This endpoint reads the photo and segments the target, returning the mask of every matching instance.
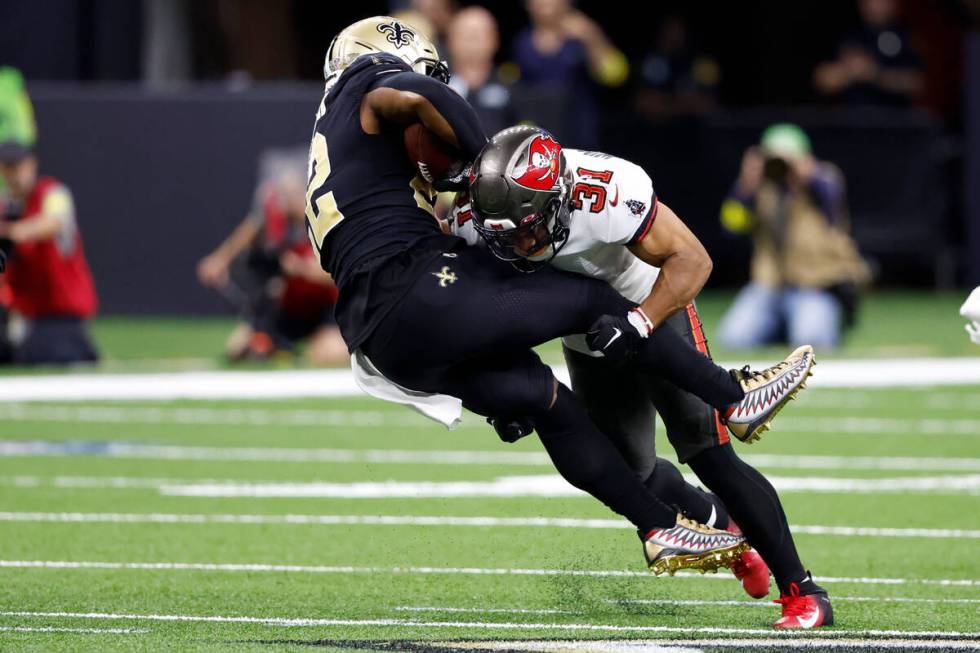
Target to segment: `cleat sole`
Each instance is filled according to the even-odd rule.
[[[729,568],[738,560],[743,552],[749,548],[749,543],[743,542],[720,549],[715,549],[701,554],[673,555],[657,559],[649,565],[649,570],[656,575],[666,573],[672,576],[680,569],[694,569],[703,574],[709,571],[716,573],[718,569],[722,567]]]

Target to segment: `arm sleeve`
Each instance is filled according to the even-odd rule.
[[[455,91],[447,85],[433,78],[415,72],[401,72],[382,76],[373,88],[386,87],[418,94],[426,98],[445,119],[453,130],[461,146],[464,161],[472,161],[479,154],[487,140],[475,110]]]

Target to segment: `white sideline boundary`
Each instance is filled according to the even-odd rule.
[[[673,634],[689,634],[692,630],[712,634],[761,635],[783,642],[787,639],[801,638],[798,632],[767,629],[702,626],[675,627],[671,626],[632,626],[584,623],[497,622],[439,621],[421,621],[401,619],[348,619],[164,614],[88,613],[56,612],[2,611],[0,616],[21,617],[178,622],[227,623],[248,623],[290,627],[331,626],[374,626],[501,630],[540,630],[608,632],[643,632]],[[807,632],[808,639],[830,641],[843,637],[918,637],[946,640],[980,637],[980,632],[873,630],[812,630]]]
[[[0,569],[118,570],[137,571],[192,571],[246,573],[352,574],[435,575],[520,576],[557,576],[606,578],[638,577],[649,578],[651,573],[644,571],[612,570],[550,569],[460,567],[424,567],[420,566],[388,567],[307,565],[291,565],[256,563],[125,562],[99,561],[0,560]],[[821,583],[835,584],[839,583],[869,585],[924,585],[950,587],[980,587],[980,579],[934,579],[819,576],[815,579]],[[687,578],[730,581],[731,577],[726,574],[702,574],[691,572],[678,572],[675,576]]]
[[[52,401],[222,399],[274,399],[308,397],[345,397],[361,395],[350,370],[208,371],[134,374],[94,374],[90,373],[35,376],[29,375],[0,377],[0,399],[7,401]],[[838,388],[926,387],[980,384],[980,358],[900,358],[896,359],[862,359],[821,361],[811,382],[815,388]],[[560,379],[567,382],[568,374],[564,365],[551,366]],[[719,363],[726,367],[739,367],[744,363]],[[771,362],[753,362],[756,367],[767,367]]]
[[[634,529],[626,520],[601,519],[476,517],[381,515],[225,514],[121,513],[0,512],[0,522],[73,523],[113,523],[136,524],[150,523],[169,524],[310,525],[425,526],[486,527],[577,528],[608,530],[613,529]],[[980,530],[912,528],[886,528],[808,525],[791,525],[790,529],[794,534],[857,537],[888,537],[944,539],[980,539]]]

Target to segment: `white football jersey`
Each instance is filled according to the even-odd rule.
[[[626,246],[642,239],[656,218],[657,200],[651,180],[642,168],[626,160],[598,152],[564,149],[564,155],[573,177],[571,188],[572,207],[570,212],[568,240],[551,261],[555,267],[606,281],[626,298],[638,303],[648,296],[660,269],[649,265],[632,254]],[[480,237],[472,225],[469,199],[461,196],[454,206],[450,218],[453,232],[471,244],[480,242]],[[574,350],[594,356],[602,356],[589,350],[582,335],[565,337],[564,343]]]

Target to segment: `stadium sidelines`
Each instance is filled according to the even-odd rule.
[[[0,568],[80,570],[173,571],[197,571],[231,573],[357,574],[517,576],[620,578],[626,577],[647,578],[651,576],[649,571],[612,570],[499,568],[463,567],[381,567],[359,566],[291,565],[263,563],[139,562],[49,560],[0,560]],[[818,576],[821,583],[837,584],[884,585],[925,585],[947,587],[980,587],[980,579],[943,579],[876,577],[842,577]],[[692,572],[677,572],[674,576],[688,578],[731,581],[731,577],[726,574],[700,574]]]
[[[7,401],[41,401],[223,399],[260,399],[314,397],[345,397],[362,395],[350,370],[238,371],[210,371],[132,374],[74,374],[35,376],[10,376],[0,378],[0,396]],[[863,388],[936,386],[980,384],[980,358],[911,358],[907,359],[859,359],[822,361],[812,380],[814,387],[831,388]],[[567,369],[563,366],[552,366],[557,376],[567,383]],[[755,362],[754,367],[767,367],[771,362]],[[722,363],[725,367],[741,365]]]
[[[384,515],[224,514],[152,513],[84,513],[62,512],[0,512],[0,522],[68,523],[183,524],[290,525],[324,525],[415,526],[557,528],[611,529],[635,529],[625,520],[533,517],[529,518]],[[878,537],[956,539],[980,539],[980,530],[913,528],[890,528],[808,525],[790,525],[791,530],[796,534],[853,537]]]

